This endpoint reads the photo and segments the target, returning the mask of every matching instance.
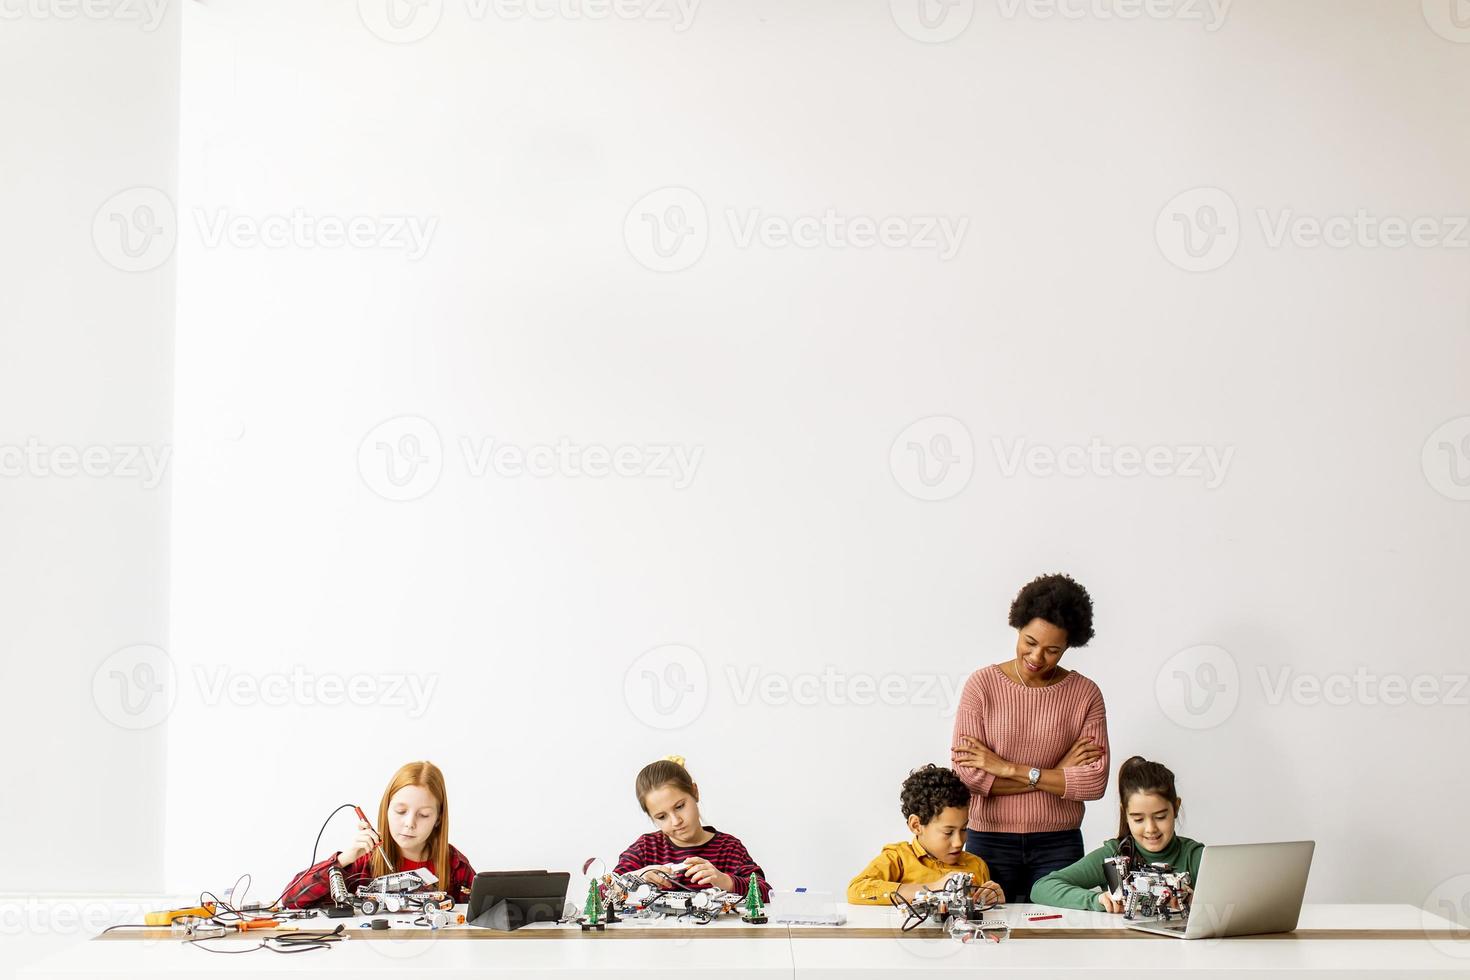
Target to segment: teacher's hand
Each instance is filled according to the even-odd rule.
[[[962,736],[959,745],[952,748],[952,760],[954,764],[981,770],[994,775],[1003,777],[1009,775],[1013,768],[1011,764],[982,743],[970,736]]]
[[[1103,751],[1101,747],[1091,741],[1089,736],[1083,735],[1076,740],[1056,768],[1062,769],[1088,765],[1102,757]]]

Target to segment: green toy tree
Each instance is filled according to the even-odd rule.
[[[585,921],[582,925],[582,929],[603,929],[602,920],[604,908],[602,896],[596,879],[592,879],[589,883],[588,893],[584,908]]]
[[[747,893],[744,904],[745,910],[742,917],[746,922],[760,924],[768,921],[766,916],[759,889],[759,878],[758,874],[752,874],[749,879]]]

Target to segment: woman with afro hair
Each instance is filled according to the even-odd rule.
[[[1084,856],[1081,824],[1085,801],[1099,799],[1105,794],[1110,766],[1104,700],[1095,682],[1058,664],[1069,648],[1085,646],[1093,637],[1091,598],[1085,588],[1067,575],[1043,575],[1023,587],[1010,607],[1009,623],[1018,633],[1014,657],[976,670],[965,683],[955,721],[952,758],[956,773],[971,792],[966,849],[981,858],[1011,901],[1028,903],[1032,886],[1040,877],[1071,864]]]

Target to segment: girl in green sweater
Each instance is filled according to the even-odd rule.
[[[1031,889],[1031,901],[1049,906],[1116,913],[1123,912],[1122,903],[1108,895],[1104,867],[1105,859],[1122,853],[1132,855],[1140,863],[1165,862],[1177,870],[1188,870],[1192,885],[1196,885],[1204,844],[1174,834],[1181,803],[1176,791],[1174,774],[1164,765],[1135,756],[1124,762],[1119,771],[1120,816],[1118,835],[1073,864],[1040,878]]]

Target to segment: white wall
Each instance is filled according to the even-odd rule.
[[[130,258],[113,216],[130,223],[138,209],[176,194],[180,18],[176,5],[40,3],[0,5],[0,320],[0,681],[9,701],[0,717],[8,777],[1,793],[8,845],[0,871],[0,977],[120,919],[134,921],[162,889],[167,695],[168,526],[175,270],[167,234],[148,239],[130,225]]]
[[[224,766],[171,752],[168,809],[167,869],[170,888],[223,887],[247,869],[269,890],[303,864],[320,819],[340,801],[372,806],[398,763],[429,756],[451,777],[455,840],[479,868],[568,867],[615,852],[647,827],[630,794],[641,764],[677,750],[704,786],[707,818],[743,837],[777,884],[839,889],[880,843],[902,836],[896,790],[908,768],[947,757],[953,703],[931,692],[1009,654],[1008,601],[1032,574],[1067,569],[1094,591],[1099,638],[1066,658],[1107,693],[1115,758],[1139,751],[1179,772],[1189,834],[1213,842],[1311,837],[1320,841],[1311,900],[1431,902],[1437,883],[1470,870],[1461,824],[1470,792],[1451,757],[1466,731],[1465,690],[1428,707],[1271,701],[1258,673],[1460,675],[1465,668],[1457,626],[1470,528],[1450,463],[1429,434],[1468,412],[1465,249],[1270,246],[1278,215],[1454,216],[1468,212],[1470,46],[1434,33],[1417,2],[1236,2],[1216,31],[1186,19],[1064,19],[982,2],[964,33],[934,45],[906,36],[886,3],[704,3],[685,31],[668,22],[506,17],[448,0],[436,29],[413,43],[387,43],[374,5],[223,1],[186,9],[181,155],[180,309],[171,645],[182,679],[171,730],[240,754]],[[846,217],[968,220],[957,255],[916,248],[742,248],[725,215],[817,216],[830,207]],[[473,475],[461,440],[518,445],[679,446],[702,454],[688,487],[669,478]],[[1110,447],[1204,447],[1232,453],[1221,477],[1006,474],[1015,440],[1054,450],[1096,439]],[[296,211],[304,218],[436,221],[422,257],[389,247],[327,247],[298,230],[267,248],[247,236]],[[898,676],[906,704],[740,702],[738,678],[819,674],[830,665],[847,681]],[[947,500],[917,500],[904,429],[936,415],[962,420],[952,450],[974,475]],[[1221,267],[1192,273],[1166,203],[1198,186],[1222,189],[1241,217],[1204,261]],[[642,221],[680,203],[706,249],[688,268],[660,272]],[[664,732],[643,673],[679,680],[650,649],[684,644],[687,726]],[[368,706],[328,705],[272,687],[295,670],[381,695]],[[1192,715],[1177,699],[1178,676],[1210,682],[1213,668],[1226,689]],[[379,443],[426,458],[417,483],[391,484]],[[390,686],[405,675],[435,686],[421,717]],[[1088,845],[1111,833],[1112,798],[1088,808]]]
[[[149,239],[129,223],[133,258],[126,256],[116,218],[131,223],[139,208],[176,193],[180,18],[176,8],[159,5],[6,3],[0,13],[0,176],[0,286],[0,679],[11,703],[0,714],[0,739],[7,745],[6,828],[12,845],[0,869],[0,893],[142,891],[161,888],[166,725],[163,697],[151,698],[133,669],[156,667],[160,686],[167,680],[166,661],[156,659],[167,638],[167,521],[175,270],[167,235]]]

